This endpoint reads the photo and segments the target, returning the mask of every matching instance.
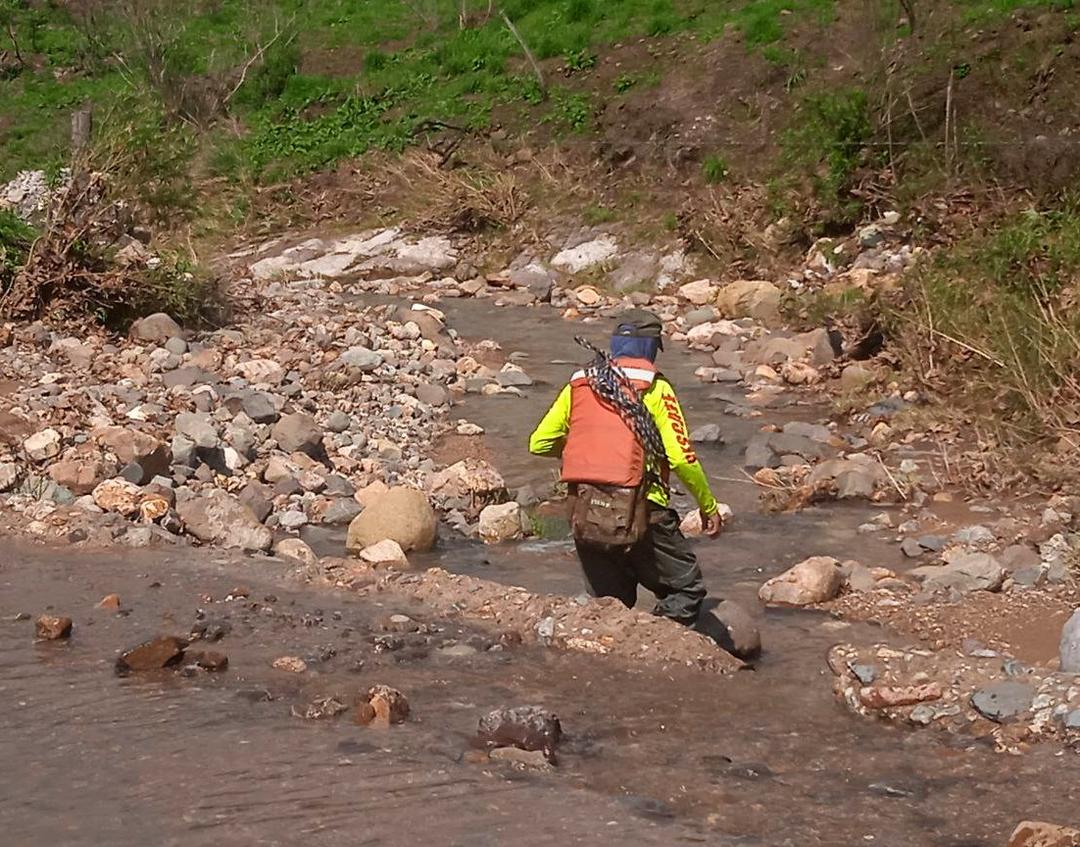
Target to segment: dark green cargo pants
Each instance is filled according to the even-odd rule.
[[[621,551],[575,542],[590,595],[598,597],[616,597],[631,609],[636,603],[638,585],[643,586],[657,597],[654,613],[689,626],[696,623],[706,592],[705,584],[693,550],[681,531],[678,514],[674,510],[652,507],[649,532],[643,540],[629,550]]]

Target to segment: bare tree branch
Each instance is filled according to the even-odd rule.
[[[499,13],[503,21],[522,49],[533,70],[539,84],[542,95],[546,97],[547,91],[545,82],[542,71],[534,55],[516,27],[505,12],[500,9]]]

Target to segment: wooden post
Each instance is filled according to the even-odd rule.
[[[71,121],[71,136],[72,152],[76,154],[84,150],[89,144],[92,131],[92,107],[85,107],[74,112]]]

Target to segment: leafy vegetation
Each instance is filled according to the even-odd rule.
[[[974,236],[947,252],[939,253],[935,261],[910,281],[907,303],[891,315],[898,337],[909,339],[911,360],[927,378],[943,377],[938,362],[967,359],[981,389],[976,396],[991,400],[997,410],[1027,430],[1074,431],[1080,416],[1080,293],[1080,202],[1067,199],[1061,208],[1045,211],[1029,210],[1010,217],[990,231]],[[953,347],[953,354],[943,358],[941,347]]]
[[[702,172],[706,183],[710,185],[714,185],[723,181],[728,177],[729,171],[729,167],[725,159],[718,155],[714,154],[706,157],[702,163]]]

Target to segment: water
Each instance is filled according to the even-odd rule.
[[[1080,760],[1047,747],[1006,758],[968,740],[880,725],[850,715],[835,702],[823,656],[836,640],[866,643],[889,636],[871,625],[848,626],[814,612],[768,611],[760,620],[767,651],[756,669],[732,677],[624,666],[608,659],[531,649],[488,652],[489,635],[455,621],[435,620],[391,592],[363,598],[291,584],[278,564],[198,553],[26,549],[8,544],[0,555],[0,843],[87,845],[458,845],[673,844],[928,847],[1000,847],[1019,819],[1074,820],[1080,793]],[[671,349],[660,362],[675,384],[693,424],[720,421],[729,444],[700,450],[719,497],[735,507],[736,521],[720,540],[696,547],[712,594],[742,600],[752,607],[759,582],[811,554],[850,556],[870,565],[902,566],[894,546],[854,532],[876,509],[831,506],[789,515],[758,514],[754,487],[738,482],[742,448],[761,422],[816,416],[812,408],[786,407],[750,421],[720,415],[713,391],[692,378],[694,358]],[[582,330],[542,310],[500,310],[494,321],[484,302],[447,303],[452,323],[469,337],[491,337],[530,356],[523,365],[540,383],[523,398],[468,398],[459,412],[486,427],[501,470],[513,486],[549,479],[554,465],[526,455],[526,437],[572,366],[551,361],[579,358],[570,336]],[[556,774],[539,776],[469,763],[467,755],[478,718],[491,707],[535,702],[559,712],[567,734]],[[576,594],[583,589],[570,544],[555,540],[489,548],[457,540],[419,561],[543,591]],[[233,626],[218,647],[228,653],[231,667],[221,675],[116,678],[111,668],[116,652],[158,632],[187,633],[200,610]],[[347,715],[321,723],[294,718],[289,709],[328,694],[348,702],[377,682],[394,685],[409,694],[415,719],[386,733],[354,726]],[[49,607],[76,619],[72,644],[34,644],[32,622],[11,620],[19,612],[38,614]],[[401,650],[378,651],[382,619],[405,612],[436,631],[402,638]],[[307,673],[293,676],[270,668],[281,654],[312,658]],[[92,608],[100,596],[116,591],[131,613],[118,616]],[[439,652],[447,644],[476,644],[480,652],[456,658]],[[247,600],[224,601],[238,585],[247,588]]]

